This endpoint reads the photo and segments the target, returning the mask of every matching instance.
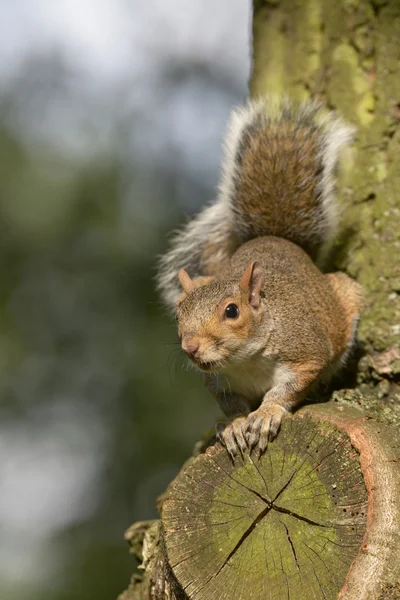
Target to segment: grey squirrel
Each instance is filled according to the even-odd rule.
[[[206,208],[175,236],[170,250],[160,261],[158,283],[164,301],[175,311],[182,348],[197,367],[206,374],[206,384],[230,421],[217,427],[217,435],[232,457],[258,446],[260,454],[277,434],[283,415],[297,406],[318,381],[329,379],[342,365],[353,343],[361,307],[361,287],[344,273],[323,274],[316,264],[336,232],[337,210],[334,194],[336,165],[340,148],[351,139],[352,130],[331,113],[323,116],[318,104],[311,102],[295,105],[286,100],[276,107],[266,99],[251,102],[233,112],[225,145],[222,181],[216,202]]]

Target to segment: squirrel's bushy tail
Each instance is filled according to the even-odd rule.
[[[352,129],[331,114],[321,116],[318,103],[308,102],[298,105],[285,101],[276,106],[267,99],[252,101],[233,112],[226,139],[220,191],[216,202],[205,209],[174,237],[170,251],[160,260],[158,284],[165,302],[174,307],[180,291],[176,273],[183,267],[192,276],[218,273],[238,246],[248,240],[259,236],[272,235],[287,239],[302,247],[315,260],[325,244],[331,240],[336,231],[337,211],[334,195],[335,175],[339,149],[351,139]]]
[[[287,239],[300,246],[316,259],[322,245],[331,239],[336,230],[337,212],[333,194],[335,185],[334,173],[340,147],[350,139],[352,130],[331,114],[324,117],[320,116],[320,105],[312,102],[300,104],[296,107],[287,101],[274,109],[264,99],[234,111],[226,143],[226,155],[223,173],[222,196],[227,197],[233,209],[240,239],[245,240],[264,235],[273,235]]]

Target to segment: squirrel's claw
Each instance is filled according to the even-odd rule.
[[[250,414],[247,420],[246,427],[246,436],[250,451],[251,452],[257,445],[259,441],[262,422],[262,418],[256,411]]]
[[[261,455],[267,448],[268,442],[274,439],[278,433],[282,418],[287,411],[280,405],[273,403],[269,403],[259,407],[256,411],[250,413],[247,417],[243,416],[236,417],[230,423],[217,423],[217,438],[226,448],[233,461],[240,452],[242,458],[248,449],[251,451],[258,446],[258,454]]]
[[[249,415],[247,419],[246,428],[246,438],[251,452],[258,444],[258,451],[260,456],[266,449],[269,441],[272,441],[278,433],[283,415],[287,412],[282,406],[272,403],[271,404],[263,405]]]
[[[242,458],[247,450],[247,445],[245,437],[246,416],[235,417],[230,423],[217,423],[217,438],[226,448],[233,461],[240,451]]]

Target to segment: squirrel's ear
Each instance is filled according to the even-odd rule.
[[[240,287],[241,291],[247,294],[248,300],[250,305],[255,308],[258,308],[260,301],[260,293],[263,282],[263,278],[262,271],[257,262],[249,264],[242,276],[240,282]]]
[[[183,289],[183,291],[178,300],[178,303],[184,299],[186,295],[190,293],[196,289],[204,286],[215,281],[215,276],[199,276],[193,279],[191,279],[187,272],[183,269],[181,269],[178,274],[178,277]]]
[[[195,289],[193,282],[187,272],[183,269],[181,269],[178,274],[178,278],[183,289],[186,294],[188,294],[191,292]]]

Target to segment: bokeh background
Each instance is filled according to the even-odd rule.
[[[214,421],[217,411],[196,373],[185,371],[175,341],[175,330],[159,302],[153,280],[157,255],[167,247],[167,233],[216,195],[222,138],[230,108],[245,98],[250,65],[249,52],[250,1],[241,0],[0,0],[0,598],[6,600],[111,600],[127,586],[134,564],[122,535],[131,522],[155,516],[154,502],[189,454],[195,442]]]

